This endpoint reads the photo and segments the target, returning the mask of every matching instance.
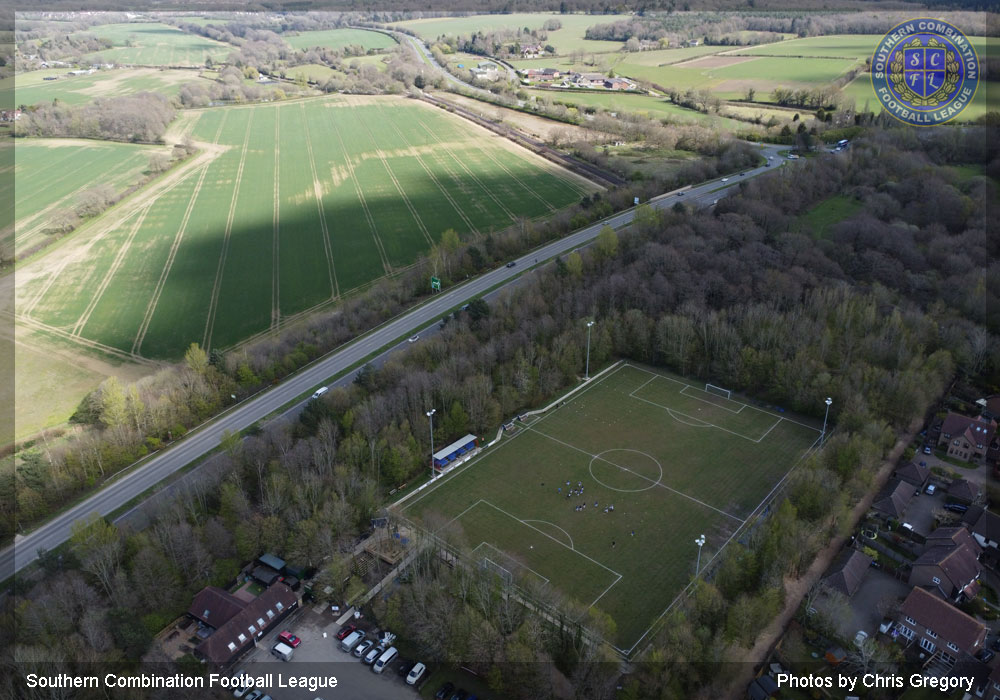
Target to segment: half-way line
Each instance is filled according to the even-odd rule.
[[[741,523],[745,522],[745,520],[713,506],[689,495],[670,487],[658,480],[652,480],[645,476],[605,458],[598,455],[592,454],[585,450],[543,432],[534,427],[525,426],[524,430],[536,432],[540,435],[572,449],[587,455],[593,459],[597,459],[628,472],[654,485],[659,486],[669,491],[717,512]]]

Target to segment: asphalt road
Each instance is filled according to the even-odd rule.
[[[13,545],[0,552],[0,569],[4,576],[12,575],[37,559],[39,549],[51,550],[68,540],[73,523],[94,513],[104,516],[116,510],[193,461],[217,447],[224,432],[239,432],[305,393],[310,394],[329,379],[400,339],[413,335],[420,327],[443,317],[445,313],[483,294],[492,287],[512,282],[524,269],[551,258],[568,253],[593,241],[603,226],[608,224],[617,229],[628,225],[635,213],[630,209],[558,240],[516,259],[514,267],[502,266],[440,294],[424,304],[385,323],[366,335],[329,354],[270,389],[236,406],[75,506],[65,511],[27,535],[18,537]],[[656,197],[649,203],[656,208],[672,207],[678,200],[697,207],[710,206],[727,192],[718,191],[720,187],[731,188],[752,177],[769,172],[784,163],[778,152],[786,147],[764,146],[761,154],[773,156],[772,166],[747,170],[744,176],[732,176],[725,185],[718,179],[690,188]]]

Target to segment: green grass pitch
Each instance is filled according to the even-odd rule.
[[[192,341],[207,347],[228,347],[320,305],[331,303],[373,280],[408,266],[452,227],[461,235],[503,228],[519,218],[546,215],[572,203],[595,187],[443,111],[414,101],[390,97],[330,97],[275,104],[205,109],[193,113],[192,137],[211,158],[196,159],[129,198],[78,232],[60,248],[54,264],[42,256],[19,290],[19,314],[56,332],[135,356],[177,359]]]
[[[511,572],[516,579],[550,587],[586,608],[595,607],[613,618],[617,628],[613,643],[625,653],[635,648],[662,614],[682,595],[695,574],[698,535],[708,537],[701,558],[702,569],[711,563],[819,438],[819,429],[786,414],[771,412],[713,394],[670,375],[624,364],[603,375],[547,413],[520,421],[517,434],[449,473],[398,507],[403,516],[461,547],[477,564],[487,560],[492,569]],[[583,495],[566,495],[582,483]]]

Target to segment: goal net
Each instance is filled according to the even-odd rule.
[[[488,557],[483,557],[480,562],[480,568],[483,570],[490,571],[498,576],[504,583],[510,585],[513,581],[513,575],[511,571],[487,558]]]
[[[714,394],[723,397],[727,399],[731,399],[731,390],[729,390],[707,383],[704,390],[707,393]]]

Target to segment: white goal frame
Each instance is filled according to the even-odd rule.
[[[509,570],[485,556],[483,556],[480,561],[480,569],[490,571],[497,576],[507,585],[513,584],[514,580],[513,573]]]
[[[721,387],[708,383],[706,383],[704,389],[705,393],[715,394],[723,397],[727,399],[727,400],[731,400],[731,390],[725,389]]]

